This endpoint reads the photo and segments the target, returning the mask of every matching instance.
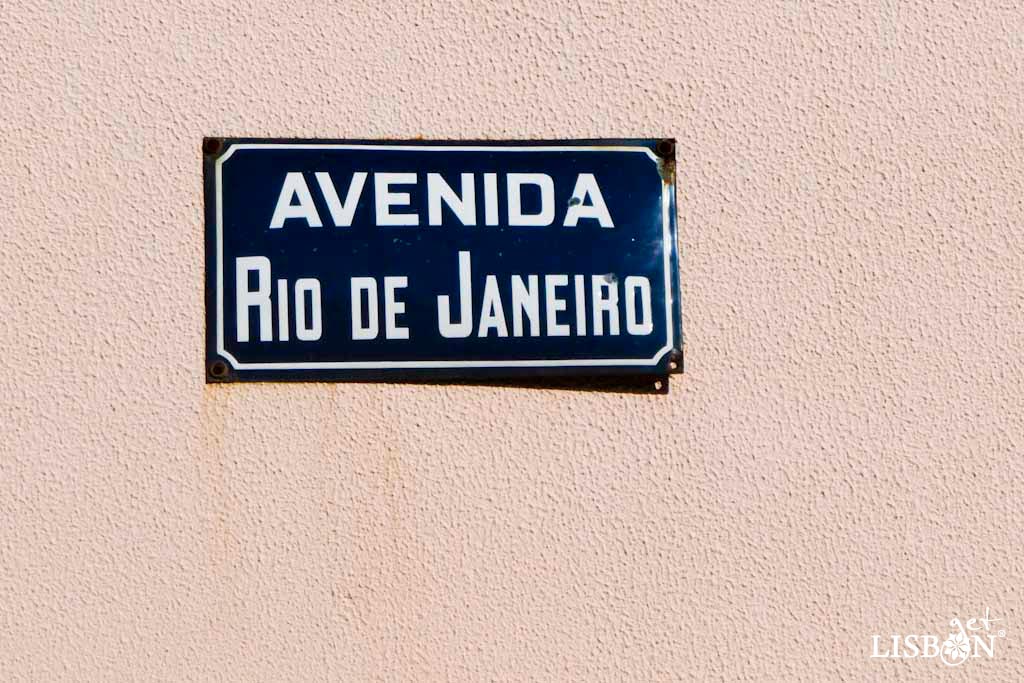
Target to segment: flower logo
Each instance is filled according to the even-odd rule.
[[[942,651],[944,659],[947,658],[951,661],[955,661],[968,656],[970,651],[969,641],[963,631],[955,634],[949,634],[947,640],[944,641]]]

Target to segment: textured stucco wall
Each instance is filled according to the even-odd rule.
[[[1024,10],[1016,3],[582,3],[347,3],[333,8],[289,2],[121,3],[8,0],[0,11],[0,318],[0,680],[528,680],[1024,679],[1024,479],[1023,475],[1024,185]],[[204,134],[333,137],[577,137],[669,135],[679,138],[679,216],[688,371],[665,397],[497,388],[358,385],[205,386],[203,371],[201,138]],[[936,661],[870,661],[870,634],[943,632],[952,616],[968,617],[988,606],[1008,630],[994,657],[948,671]]]

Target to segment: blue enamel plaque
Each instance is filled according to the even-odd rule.
[[[683,367],[677,268],[674,146],[671,140],[618,140],[490,142],[431,142],[311,141],[207,138],[204,142],[206,241],[207,381],[260,380],[381,380],[487,378],[572,375],[664,376]]]

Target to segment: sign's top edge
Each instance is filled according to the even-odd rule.
[[[586,152],[641,152],[660,167],[663,162],[671,163],[674,159],[676,142],[674,138],[639,138],[548,140],[395,140],[355,140],[287,138],[220,138],[204,137],[202,145],[203,153],[208,163],[214,159],[218,167],[228,160],[236,150],[313,149],[355,149],[364,148],[368,150],[422,151],[432,149],[440,151],[465,152],[503,151],[508,152],[540,152],[544,151],[561,152],[575,151]]]
[[[561,145],[568,146],[640,146],[652,148],[663,142],[675,142],[675,138],[667,137],[633,138],[571,138],[559,139],[555,138],[533,139],[486,139],[468,138],[462,139],[384,138],[380,139],[366,138],[348,138],[228,137],[207,136],[203,138],[204,147],[211,141],[216,141],[225,146],[235,144],[330,144],[398,146],[405,145],[438,146],[466,145],[503,147],[514,146]]]

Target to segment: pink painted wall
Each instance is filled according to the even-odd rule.
[[[1024,679],[1024,418],[1024,246],[1024,11],[1015,3],[582,3],[348,3],[338,7],[290,2],[143,3],[8,1],[0,11],[0,318],[0,680],[939,680]],[[688,370],[666,397],[491,388],[357,385],[204,385],[200,142],[203,135],[475,138],[673,136],[679,139],[679,221]],[[979,616],[987,606],[1005,631],[994,653],[949,670],[936,659],[871,660],[871,634],[948,633],[950,618]]]

